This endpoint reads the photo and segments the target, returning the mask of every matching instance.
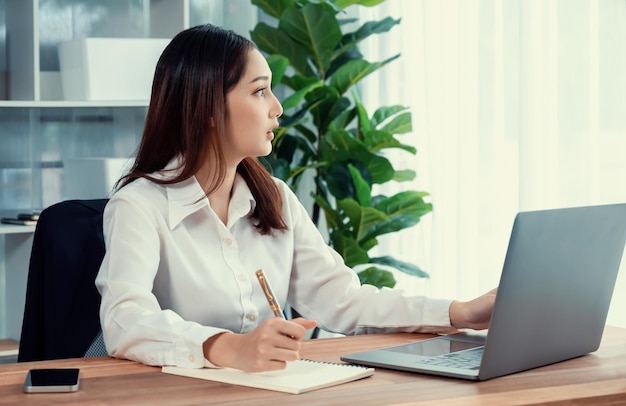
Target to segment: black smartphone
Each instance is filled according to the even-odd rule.
[[[29,393],[71,392],[77,392],[79,385],[79,368],[50,368],[48,369],[32,369],[28,371],[24,384],[24,392]]]

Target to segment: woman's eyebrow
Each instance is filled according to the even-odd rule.
[[[260,81],[269,81],[269,76],[258,76],[250,81],[249,83],[254,83]]]

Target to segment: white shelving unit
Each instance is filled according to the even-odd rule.
[[[188,26],[189,0],[165,0],[100,2],[91,0],[56,1],[48,0],[2,0],[0,4],[0,15],[6,28],[0,70],[4,84],[0,88],[0,215],[8,216],[43,208],[72,196],[65,195],[63,163],[65,159],[89,157],[127,157],[132,155],[140,137],[148,101],[95,101],[63,100],[57,48],[58,42],[83,37],[148,37],[152,36],[169,37]],[[1,224],[0,229],[0,338],[19,340],[30,254],[35,226],[15,226]]]
[[[92,37],[129,38],[170,38],[185,28],[204,23],[212,23],[230,28],[245,35],[256,24],[257,18],[249,0],[214,1],[210,0],[0,0],[0,28],[5,27],[5,33],[0,32],[0,216],[11,216],[36,209],[40,210],[62,200],[77,197],[68,195],[63,161],[68,159],[101,157],[112,158],[126,158],[133,155],[141,136],[148,100],[95,101],[64,100],[57,47],[61,41]],[[19,340],[27,277],[34,226],[13,226],[0,224],[0,338]]]
[[[221,2],[210,0],[120,0],[104,2],[100,0],[0,0],[0,26],[7,30],[0,34],[0,216],[11,216],[36,209],[40,210],[55,203],[75,196],[67,196],[63,161],[67,159],[100,157],[121,158],[131,157],[140,141],[148,100],[91,101],[64,100],[56,46],[62,41],[90,37],[139,38],[170,38],[189,26],[207,22],[223,25],[229,21],[224,15],[236,15]],[[17,226],[0,224],[0,339],[8,338],[18,341],[21,329],[26,283],[34,226]],[[249,0],[230,1],[229,7],[250,7]]]
[[[140,139],[148,104],[147,100],[93,101],[64,100],[57,47],[61,41],[93,37],[126,38],[170,38],[185,28],[204,23],[212,23],[230,28],[244,35],[257,23],[256,13],[249,0],[214,1],[210,0],[0,0],[0,30],[4,25],[6,32],[0,34],[0,216],[13,216],[19,213],[42,209],[60,201],[76,197],[68,195],[63,162],[68,159],[101,157],[112,158],[126,158],[133,155]],[[21,329],[26,283],[34,226],[12,226],[1,224],[0,229],[0,339],[8,338],[18,341]]]

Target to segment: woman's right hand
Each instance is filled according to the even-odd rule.
[[[203,350],[206,360],[217,366],[234,368],[250,372],[255,372],[284,369],[288,361],[298,360],[301,341],[305,335],[307,330],[316,327],[316,321],[299,318],[288,321],[278,317],[273,317],[266,320],[249,333],[240,334],[228,332],[216,335],[208,339],[203,346]]]
[[[468,328],[478,330],[488,328],[497,293],[497,287],[488,292],[472,300],[465,302],[455,301],[451,303],[449,310],[451,325],[457,329]]]

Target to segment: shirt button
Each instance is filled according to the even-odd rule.
[[[233,242],[232,238],[228,237],[224,239],[224,243],[226,246],[230,246],[234,243]]]
[[[238,277],[239,281],[243,281],[242,282],[247,280],[247,275],[245,274],[239,274]]]
[[[249,321],[255,321],[256,319],[256,315],[251,313],[249,314],[247,314],[246,317]]]
[[[188,356],[188,360],[193,363],[195,360],[195,358],[193,354],[191,354]]]

